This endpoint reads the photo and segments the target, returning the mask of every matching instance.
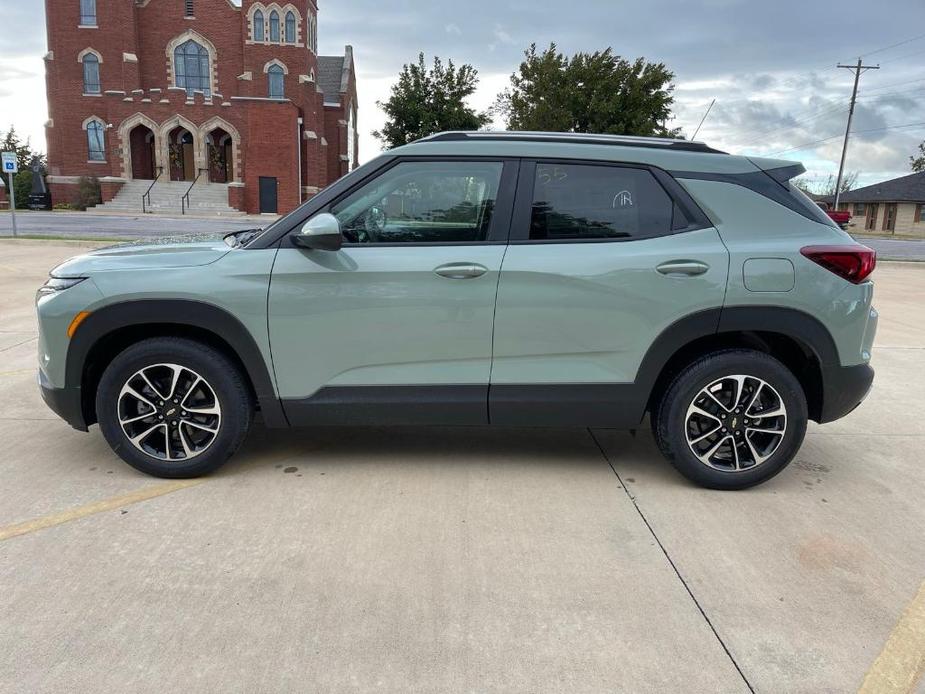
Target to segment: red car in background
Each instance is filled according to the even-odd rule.
[[[851,213],[847,210],[839,210],[833,209],[829,203],[820,200],[817,204],[831,219],[843,229],[846,229],[851,219]]]

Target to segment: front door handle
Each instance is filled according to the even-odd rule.
[[[655,268],[658,272],[664,275],[670,276],[674,275],[679,276],[696,276],[706,273],[709,269],[709,265],[700,261],[690,260],[672,260],[660,264]]]
[[[450,263],[440,266],[434,269],[435,274],[445,278],[454,279],[467,279],[480,277],[488,271],[488,268],[476,263]]]

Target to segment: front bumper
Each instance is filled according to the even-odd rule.
[[[83,416],[81,394],[79,388],[54,388],[48,381],[43,372],[39,370],[37,380],[42,397],[48,407],[74,428],[81,431],[88,431],[87,426]]]
[[[869,364],[861,364],[856,366],[842,367],[826,367],[823,371],[823,399],[820,423],[830,422],[845,416],[855,409],[865,399],[871,388],[875,372]]]

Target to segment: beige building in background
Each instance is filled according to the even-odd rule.
[[[854,230],[874,233],[904,235],[925,238],[925,172],[920,172],[864,187],[842,194],[839,203],[839,209],[851,211],[852,216],[850,225]]]

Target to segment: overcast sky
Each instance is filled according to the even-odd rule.
[[[415,60],[418,51],[472,64],[479,70],[480,86],[472,104],[486,109],[505,85],[531,41],[543,46],[554,40],[563,52],[591,51],[611,46],[617,54],[666,63],[676,76],[675,125],[690,137],[713,97],[718,100],[697,138],[729,152],[777,156],[803,161],[812,176],[836,171],[852,82],[851,71],[833,67],[839,62],[852,62],[860,55],[882,69],[863,74],[846,169],[860,171],[862,184],[909,173],[908,158],[925,136],[925,1],[861,2],[857,0],[647,0],[639,3],[622,0],[488,0],[450,1],[319,0],[319,45],[321,54],[342,53],[344,44],[353,45],[358,75],[361,161],[379,152],[378,142],[368,134],[383,122],[375,101],[387,98],[390,86],[403,63]],[[38,147],[44,149],[45,91],[43,56],[46,51],[43,0],[0,0],[4,21],[0,39],[0,132],[12,124]]]

